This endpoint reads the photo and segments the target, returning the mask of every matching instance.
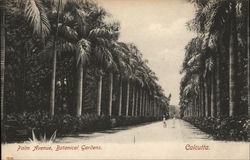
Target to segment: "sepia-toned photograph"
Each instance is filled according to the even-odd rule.
[[[249,0],[0,0],[1,56],[1,160],[103,160],[128,160],[132,159],[165,160],[195,159],[212,160],[250,160],[250,86],[249,17]]]

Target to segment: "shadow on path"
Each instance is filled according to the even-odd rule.
[[[61,143],[62,140],[63,142],[64,143],[72,143],[69,141],[64,141],[65,137],[66,138],[70,140],[71,139],[88,139],[102,136],[106,134],[114,134],[123,131],[134,129],[140,127],[141,127],[155,123],[160,121],[155,121],[153,122],[149,122],[141,124],[139,124],[131,126],[121,126],[110,129],[109,130],[97,131],[83,133],[73,134],[69,134],[58,137],[55,142],[57,143]]]

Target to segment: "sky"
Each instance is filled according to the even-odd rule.
[[[190,20],[194,17],[194,6],[185,0],[97,0],[98,4],[103,7],[112,15],[111,19],[119,21],[121,25],[120,36],[119,41],[126,42],[130,42],[136,45],[143,55],[144,59],[148,59],[149,63],[148,64],[150,68],[154,71],[159,79],[159,84],[163,87],[164,91],[167,96],[171,93],[172,96],[170,104],[175,105],[179,105],[179,91],[180,81],[182,76],[179,72],[181,68],[185,53],[185,45],[196,35],[186,29],[186,22]]]

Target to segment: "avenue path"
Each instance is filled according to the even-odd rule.
[[[179,119],[171,119],[167,121],[167,127],[163,127],[163,122],[157,122],[126,128],[118,128],[101,132],[86,134],[82,134],[77,137],[66,137],[57,139],[58,143],[69,143],[94,144],[99,145],[103,148],[98,154],[94,154],[93,158],[104,158],[141,159],[238,159],[249,159],[249,143],[245,142],[236,142],[216,141],[211,137],[193,126],[189,123]],[[208,147],[201,150],[190,150],[190,146],[206,146]]]
[[[179,119],[171,119],[166,121],[167,124],[165,128],[163,125],[163,122],[158,122],[132,127],[126,127],[116,128],[112,130],[107,130],[102,132],[98,132],[89,134],[81,134],[76,137],[69,137],[61,138],[57,140],[58,142],[69,143],[81,141],[85,142],[110,143],[134,143],[157,142],[177,142],[175,141],[182,142],[187,142],[199,140],[205,141],[213,138],[198,129],[192,126],[191,124]]]
[[[211,137],[183,120],[175,119],[167,120],[167,127],[163,127],[163,122],[156,122],[130,127],[123,127],[94,133],[63,137],[58,137],[55,143],[42,143],[10,144],[2,145],[2,157],[14,157],[14,159],[37,159],[37,157],[44,160],[53,159],[59,160],[70,159],[86,159],[90,160],[105,159],[105,160],[112,159],[121,159],[125,160],[130,159],[139,159],[143,160],[148,159],[207,159],[227,160],[232,159],[236,160],[249,159],[249,142],[216,141]],[[17,151],[20,145],[32,148],[37,145],[41,147],[46,146],[54,148],[48,151],[35,151],[29,150],[21,151]],[[78,148],[75,150],[57,150],[57,148],[62,148],[65,147],[69,147]],[[201,146],[202,150],[191,150],[191,146]]]

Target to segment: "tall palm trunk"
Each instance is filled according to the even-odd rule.
[[[130,89],[130,83],[129,79],[127,83],[127,87],[126,100],[126,116],[128,116],[129,112],[129,97],[130,91],[129,93]]]
[[[216,115],[219,116],[220,116],[221,112],[220,114],[221,110],[221,96],[220,91],[221,93],[220,89],[221,85],[220,83],[221,83],[220,77],[221,79],[220,74],[220,53],[221,51],[219,47],[218,52],[216,55],[216,108],[217,112]],[[219,45],[221,45],[220,43]]]
[[[236,43],[237,39],[236,32],[236,7],[235,2],[232,1],[231,16],[230,32],[229,51],[229,115],[231,116],[235,116],[237,103],[237,91],[236,87],[237,83],[237,56]]]
[[[102,73],[99,74],[98,85],[98,89],[97,104],[97,115],[100,116],[101,114],[101,105],[102,91],[102,81],[103,77]]]
[[[214,76],[215,74],[213,69],[211,76],[211,117],[214,117],[216,112],[216,108],[215,95],[215,77]]]
[[[121,116],[122,114],[122,91],[123,93],[122,88],[122,76],[120,75],[119,89],[119,105],[118,112],[118,116]]]
[[[196,117],[199,117],[199,109],[200,105],[199,96],[200,96],[198,91],[196,99]]]
[[[250,118],[250,53],[248,49],[248,115]],[[248,38],[248,46],[250,46],[249,41],[249,35]]]
[[[152,114],[152,109],[151,111],[152,107],[152,103],[150,95],[149,98],[149,104],[148,108],[149,116],[153,115]]]
[[[247,75],[248,83],[248,115],[250,118],[250,52],[248,47],[248,71]],[[247,39],[248,43],[247,42],[249,48],[250,44],[250,33],[249,26],[250,28],[249,24],[248,22],[248,27],[247,26],[248,30],[248,35]],[[248,17],[248,21],[249,23],[249,15]]]
[[[189,106],[189,116],[192,116],[192,103],[190,101]]]
[[[145,114],[145,92],[146,91],[142,90],[142,116],[146,115]]]
[[[142,116],[142,112],[143,102],[143,91],[141,87],[140,89],[140,114],[138,115]]]
[[[141,116],[141,97],[140,94],[141,96],[141,91],[139,86],[138,88],[138,116]]]
[[[147,115],[150,116],[150,95],[148,93],[147,102],[148,102],[147,105]]]
[[[197,100],[198,96],[195,96],[194,101],[195,99],[194,103],[195,105],[194,116],[197,117],[198,117],[198,107]]]
[[[194,109],[193,116],[196,117],[197,105],[197,98],[198,97],[194,96]]]
[[[206,79],[205,81],[204,87],[205,89],[205,93],[204,91],[205,95],[204,94],[205,98],[205,110],[204,113],[205,111],[205,116],[208,117],[208,100],[209,102],[208,93],[208,85]]]
[[[152,97],[151,102],[151,116],[155,115],[153,113],[154,103],[154,99]]]
[[[137,90],[137,116],[140,116],[140,87],[138,87]]]
[[[142,88],[141,91],[141,116],[143,116],[143,112],[144,102],[144,93]]]
[[[144,96],[144,116],[148,115],[146,114],[147,108],[147,93],[145,89]]]
[[[155,98],[153,98],[152,101],[152,116],[156,115],[155,114]]]
[[[132,89],[132,111],[131,116],[134,116],[135,114],[135,85]]]
[[[155,112],[156,110],[156,118],[158,115],[158,108],[159,110],[158,106],[158,102],[157,101],[156,106],[157,106]]]
[[[204,105],[203,100],[203,89],[202,80],[200,80],[200,117],[204,116],[203,115],[203,103]]]
[[[200,86],[199,100],[199,106],[200,104],[199,109],[199,117],[203,116],[202,115],[202,111],[203,113],[202,109],[203,105],[202,92],[202,86]]]
[[[201,112],[202,106],[202,88],[201,81],[199,81],[199,86],[198,99],[199,106],[198,107],[198,117],[201,117],[201,114],[202,110]]]
[[[142,109],[142,115],[145,116],[145,102],[146,98],[145,100],[145,95],[146,93],[144,89],[143,92],[143,102],[142,106],[143,104]]]
[[[198,102],[198,94],[195,98],[195,117],[198,117],[198,105],[199,107]]]
[[[208,90],[207,88],[208,94],[207,92],[208,100],[208,116],[211,116],[211,107],[212,109],[211,104],[211,85],[212,87],[211,83],[212,81],[211,80],[211,76],[212,76],[211,74],[209,78],[208,76],[208,84],[207,82],[208,86],[207,85]]]
[[[108,114],[110,116],[112,116],[112,103],[113,99],[112,101],[113,91],[113,74],[111,71],[109,74],[109,98],[108,109],[109,107]]]
[[[0,25],[1,29],[1,50],[0,48],[1,54],[1,123],[4,117],[4,79],[5,63],[5,8],[6,0],[3,0],[0,5],[1,5],[0,8],[1,18],[0,22],[1,20],[1,27]]]
[[[157,109],[157,116],[161,115],[160,114],[160,104],[159,102]]]
[[[146,91],[145,98],[145,116],[149,115],[148,114],[148,93]]]
[[[77,81],[76,96],[76,115],[77,117],[81,116],[82,112],[82,103],[83,99],[82,101],[83,95],[83,64],[84,63],[80,62],[78,67],[77,74]]]
[[[55,86],[56,74],[56,70],[57,54],[57,46],[56,44],[58,33],[59,16],[59,12],[61,4],[61,0],[59,0],[58,6],[57,9],[57,14],[56,29],[54,38],[53,47],[53,65],[51,86],[51,90],[50,105],[50,115],[52,116],[54,115],[55,105]]]
[[[148,115],[151,116],[151,103],[150,94],[148,97]]]
[[[139,94],[137,89],[136,92],[136,99],[135,108],[136,106],[135,111],[135,116],[139,116],[138,115],[139,101]]]
[[[206,89],[205,82],[203,79],[202,86],[202,103],[203,101],[202,108],[202,116],[205,117],[206,115]]]
[[[156,103],[155,98],[153,98],[153,102],[152,111],[153,116],[155,116],[155,111]]]

